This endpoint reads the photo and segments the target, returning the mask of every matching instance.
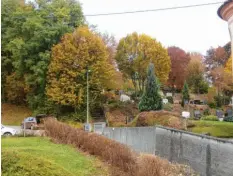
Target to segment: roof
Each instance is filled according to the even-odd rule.
[[[223,19],[220,13],[223,7],[232,2],[233,2],[232,0],[228,0],[224,2],[218,9],[217,13],[219,17]]]

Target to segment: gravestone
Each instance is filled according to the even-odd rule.
[[[199,110],[195,110],[194,113],[194,118],[196,119],[200,119],[201,117],[201,112]]]
[[[168,99],[164,99],[162,100],[163,104],[167,104],[168,103]]]
[[[182,113],[182,117],[186,118],[190,118],[190,112],[186,111],[183,111]]]
[[[124,94],[121,94],[120,99],[121,103],[122,102],[130,101],[130,97]]]
[[[229,117],[233,116],[233,112],[232,109],[227,109],[227,117]]]
[[[223,118],[223,112],[220,110],[216,110],[216,116],[219,118]]]
[[[166,97],[172,97],[172,93],[168,93],[170,92],[166,93]]]

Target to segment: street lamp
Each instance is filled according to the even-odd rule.
[[[88,66],[87,69],[87,112],[86,123],[89,124],[89,79],[88,81],[89,77],[89,72],[92,71],[88,69]]]
[[[86,74],[87,84],[87,109],[86,120],[86,124],[84,126],[84,130],[90,132],[91,130],[91,124],[89,122],[89,72],[92,71],[88,69],[88,66],[87,68]]]

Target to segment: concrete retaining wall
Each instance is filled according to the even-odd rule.
[[[146,127],[112,128],[104,128],[103,133],[106,137],[113,139],[127,145],[131,147],[135,150],[139,152],[154,154],[165,158],[172,162],[176,162],[184,164],[189,165],[197,172],[204,176],[233,176],[233,142],[212,137],[190,133],[189,132],[162,127]]]

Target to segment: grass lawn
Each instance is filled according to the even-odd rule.
[[[204,120],[196,121],[192,120],[191,123],[193,123],[195,126],[189,129],[191,131],[195,133],[210,133],[211,136],[226,138],[233,138],[233,123],[229,122],[211,121],[202,121]]]
[[[87,156],[81,153],[70,146],[59,144],[55,144],[50,142],[48,138],[32,137],[25,137],[27,138],[19,137],[13,137],[11,138],[2,138],[2,175],[5,176],[36,175],[39,176],[58,176],[62,175],[67,176],[89,176],[93,175],[104,176],[108,175],[107,167],[104,167],[102,163],[97,159],[91,156]]]
[[[10,104],[4,103],[2,105],[1,103],[2,114],[1,119],[2,117],[2,124],[5,125],[20,125],[23,119],[32,115],[32,113],[29,108],[28,108],[24,106],[18,106]]]

